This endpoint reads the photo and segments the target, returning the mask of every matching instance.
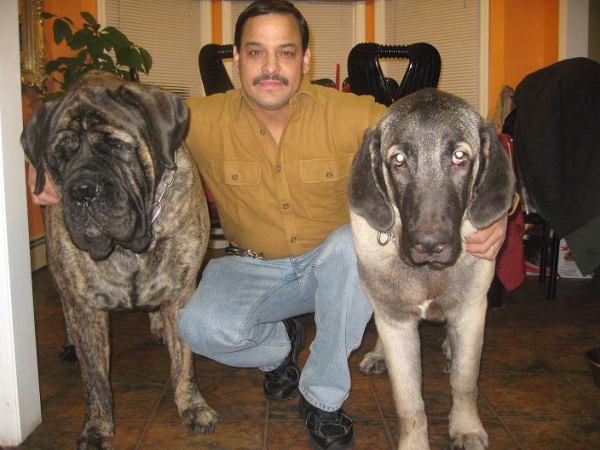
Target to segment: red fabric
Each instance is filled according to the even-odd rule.
[[[510,292],[515,289],[523,283],[525,279],[525,263],[523,243],[523,238],[525,230],[524,217],[522,210],[519,204],[513,214],[509,216],[505,241],[496,261],[496,274],[506,290]],[[515,171],[514,146],[512,139],[508,134],[500,134],[499,139],[502,146],[507,152]]]
[[[499,253],[496,264],[496,274],[506,290],[510,292],[515,289],[523,283],[525,279],[525,264],[523,243],[524,227],[524,217],[521,209],[519,205],[513,215],[509,216],[507,230],[506,238],[502,248]]]

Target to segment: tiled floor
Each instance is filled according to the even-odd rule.
[[[489,311],[480,380],[480,413],[489,435],[491,449],[592,450],[600,448],[600,390],[593,383],[584,354],[589,348],[600,345],[600,280],[559,280],[556,301],[545,301],[545,287],[532,278],[513,293],[505,294],[503,308]],[[284,403],[269,402],[263,396],[261,371],[230,368],[200,357],[196,359],[197,378],[205,398],[221,415],[222,421],[213,435],[190,435],[179,423],[169,379],[169,363],[166,349],[152,340],[146,314],[134,312],[113,314],[112,376],[116,408],[116,448],[120,450],[244,449],[295,450],[309,449],[306,433],[297,412],[297,399]],[[64,335],[60,306],[47,271],[43,269],[33,275],[43,416],[43,422],[18,450],[72,449],[84,416],[83,396],[78,365],[64,365],[58,358]],[[351,358],[353,389],[345,409],[355,421],[356,449],[394,449],[398,429],[387,375],[365,377],[357,369],[362,354],[371,349],[376,333],[370,328],[361,347]],[[442,373],[444,359],[439,349],[444,337],[444,327],[424,324],[422,328],[424,380],[424,395],[429,418],[432,449],[448,449],[447,414],[450,404],[448,377]],[[311,317],[303,317],[310,338],[315,335]],[[308,349],[301,356],[302,363],[306,360]]]

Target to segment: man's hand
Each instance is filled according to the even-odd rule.
[[[42,191],[38,195],[34,194],[37,173],[35,169],[32,164],[29,164],[28,173],[28,184],[30,191],[32,200],[34,204],[39,205],[54,205],[59,203],[60,199],[54,188],[46,176],[44,187]]]
[[[488,227],[479,230],[468,237],[466,241],[467,243],[466,250],[477,257],[488,260],[494,260],[505,239],[508,215],[506,214]]]

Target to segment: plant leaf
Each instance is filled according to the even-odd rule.
[[[80,14],[85,21],[95,29],[99,29],[99,25],[94,16],[88,12],[83,11]]]
[[[153,62],[152,58],[149,52],[143,48],[142,47],[138,47],[138,49],[140,53],[142,65],[141,69],[143,73],[148,74],[152,66]]]
[[[53,24],[53,29],[54,41],[56,45],[60,44],[64,39],[69,46],[72,38],[72,33],[70,25],[66,21],[61,18],[57,18]]]
[[[120,31],[114,27],[106,27],[100,32],[105,34],[109,38],[112,43],[115,50],[132,45],[132,42]]]
[[[70,43],[70,47],[74,50],[78,50],[88,45],[94,41],[94,36],[92,31],[88,29],[80,29],[74,34]]]

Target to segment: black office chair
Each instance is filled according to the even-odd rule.
[[[229,44],[221,45],[212,43],[203,46],[199,54],[199,66],[201,78],[204,86],[206,96],[216,93],[223,93],[234,88],[230,78],[225,68],[222,60],[232,58],[233,56],[233,45]]]
[[[409,45],[381,45],[374,43],[361,43],[353,47],[348,57],[348,80],[350,87],[350,92],[360,95],[371,95],[375,97],[376,101],[388,106],[398,99],[425,87],[437,87],[441,70],[441,58],[436,48],[428,43],[417,43]],[[408,59],[409,63],[402,80],[399,84],[394,80],[385,77],[379,63],[379,59],[391,59],[393,58]]]

